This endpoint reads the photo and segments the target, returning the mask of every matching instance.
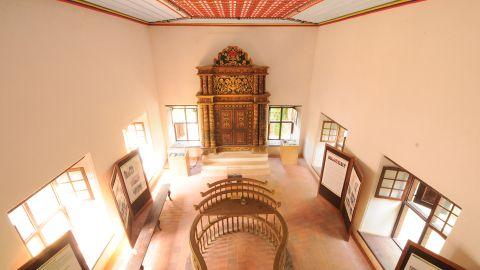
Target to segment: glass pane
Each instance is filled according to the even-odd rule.
[[[69,183],[66,183],[62,184],[56,184],[56,190],[62,203],[63,204],[68,206],[76,200],[75,193],[71,184]]]
[[[331,128],[331,124],[333,123],[330,122],[325,122],[324,121],[323,126],[325,129],[330,129]]]
[[[396,181],[394,187],[394,188],[402,190],[404,190],[406,185],[406,182],[400,181]]]
[[[397,171],[393,170],[386,170],[384,176],[384,178],[395,179],[396,177]]]
[[[74,182],[72,183],[75,190],[77,191],[86,190],[87,188],[87,186],[85,182],[83,181],[77,181],[79,182]]]
[[[61,175],[56,179],[57,184],[58,183],[65,183],[69,182],[69,179],[66,173],[65,173]]]
[[[403,220],[399,226],[397,237],[396,239],[399,241],[402,247],[405,245],[408,240],[411,240],[417,244],[425,226],[425,223],[422,218],[409,208],[405,207],[403,212],[404,216]]]
[[[425,246],[428,249],[438,254],[439,254],[445,242],[445,239],[439,234],[435,231],[431,229],[428,229],[430,232],[427,239]]]
[[[81,180],[83,179],[83,175],[81,171],[72,171],[68,172],[69,175],[71,180],[74,181]]]
[[[186,109],[186,118],[187,122],[196,123],[198,122],[197,114],[197,110],[196,108],[192,108],[190,109]]]
[[[402,197],[403,191],[399,190],[394,190],[396,189],[392,190],[391,197],[394,198],[398,199]]]
[[[336,130],[331,130],[330,135],[335,135],[335,137],[338,133],[338,131]]]
[[[453,213],[458,216],[460,215],[461,211],[461,209],[455,206],[453,210]]]
[[[439,206],[440,205],[445,208],[445,209],[450,210],[452,209],[453,205],[450,201],[447,200],[443,197],[442,197],[439,202]]]
[[[380,196],[389,197],[390,195],[390,189],[380,188],[379,193]]]
[[[45,224],[41,231],[47,243],[47,244],[51,244],[69,230],[69,224],[67,219],[63,212],[58,212],[49,222]]]
[[[36,256],[37,255],[44,249],[44,245],[40,239],[39,236],[35,236],[26,243],[26,245],[32,256]]]
[[[322,136],[322,140],[320,141],[327,142],[328,140],[328,136]]]
[[[76,193],[79,199],[82,200],[88,200],[92,199],[90,194],[88,190],[84,190],[86,191],[80,191]]]
[[[453,228],[451,226],[447,225],[446,225],[443,231],[444,234],[448,236],[451,232]]]
[[[328,129],[323,129],[322,134],[323,135],[329,135],[330,130]]]
[[[283,123],[282,126],[281,139],[286,140],[290,140],[292,137],[292,123]]]
[[[407,172],[399,171],[397,177],[398,180],[402,180],[406,181],[408,179],[409,175]]]
[[[199,140],[199,131],[198,124],[187,124],[188,132],[188,139],[191,140]]]
[[[382,182],[382,187],[392,188],[394,183],[394,180],[392,180],[384,179]]]
[[[280,139],[280,124],[278,123],[270,123],[269,130],[269,139]]]
[[[448,217],[448,221],[447,223],[452,226],[454,226],[457,220],[457,217],[454,215],[450,215],[449,219]]]
[[[330,142],[335,142],[336,140],[336,136],[330,136],[329,139]]]
[[[332,123],[331,128],[331,129],[336,130],[339,128],[338,124],[336,123]]]
[[[270,113],[269,120],[272,121],[280,121],[281,119],[281,108],[270,108]]]
[[[444,224],[444,221],[441,220],[435,217],[433,217],[430,223],[432,225],[439,230],[441,230]]]
[[[176,140],[183,141],[187,140],[186,125],[187,124],[174,124]]]
[[[22,238],[25,239],[27,238],[35,232],[35,230],[28,217],[23,207],[19,206],[13,211],[9,214],[8,215],[11,222],[17,229]]]
[[[185,116],[185,110],[183,109],[173,108],[172,111],[172,119],[173,123],[184,123],[186,121]]]
[[[283,115],[282,120],[285,121],[291,121],[295,122],[296,120],[297,115],[297,111],[293,108],[283,108]]]
[[[38,192],[27,201],[27,204],[31,211],[36,223],[40,224],[44,222],[58,210],[59,206],[58,202],[51,186],[49,185],[44,188]]]
[[[446,221],[449,213],[448,211],[441,207],[437,207],[436,212],[435,210],[435,215],[441,219],[445,221]]]

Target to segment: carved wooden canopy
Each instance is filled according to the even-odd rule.
[[[266,144],[266,118],[269,93],[265,91],[265,80],[268,67],[253,65],[252,61],[247,53],[237,46],[229,46],[220,52],[214,60],[214,64],[210,66],[203,66],[197,67],[200,80],[200,90],[197,94],[197,101],[202,128],[201,137],[202,146],[205,152],[249,150],[264,151]]]

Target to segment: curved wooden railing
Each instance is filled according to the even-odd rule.
[[[273,194],[274,190],[273,189],[269,189],[262,185],[259,185],[251,183],[246,182],[244,183],[231,183],[220,185],[218,185],[212,188],[205,192],[200,192],[201,196],[204,197],[207,195],[211,194],[215,194],[222,191],[229,190],[235,191],[246,190],[251,190],[259,192],[266,194]]]
[[[225,190],[212,194],[201,201],[198,205],[194,205],[194,208],[202,213],[206,212],[210,208],[215,205],[223,201],[237,198],[238,199],[250,199],[261,202],[273,208],[274,209],[279,208],[281,204],[268,195],[258,191],[245,189],[237,189],[235,190]]]
[[[207,183],[207,187],[210,188],[220,185],[222,185],[234,183],[248,183],[260,185],[265,185],[269,182],[255,179],[247,178],[227,178],[211,183]]]
[[[263,186],[267,183],[259,180],[241,178],[242,182],[235,178],[221,180],[209,185],[212,188],[206,192],[201,193],[203,197],[207,196],[194,208],[200,211],[192,225],[190,232],[190,244],[192,252],[191,258],[194,269],[201,270],[206,270],[207,268],[203,255],[214,241],[220,237],[227,234],[239,232],[246,232],[261,236],[273,245],[276,250],[273,267],[274,270],[284,269],[286,261],[287,253],[286,248],[288,236],[288,229],[285,221],[277,210],[281,203],[276,201],[270,196],[274,191]],[[251,209],[247,210],[242,214],[237,213],[229,214],[220,214],[210,211],[218,204],[227,201],[237,200],[239,204],[242,199],[250,199],[250,202],[262,203],[268,211],[264,213],[253,213]],[[243,206],[247,209],[249,205],[247,204]]]

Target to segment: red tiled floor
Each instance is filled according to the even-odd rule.
[[[268,187],[275,189],[274,197],[283,204],[279,210],[287,221],[289,232],[288,250],[291,252],[294,269],[324,269],[353,270],[370,269],[370,265],[352,239],[348,242],[343,240],[345,230],[338,210],[317,194],[318,184],[305,166],[282,166],[279,159],[270,159],[271,175],[255,178],[269,181]],[[213,180],[203,178],[198,174],[199,168],[194,168],[197,174],[189,177],[175,177],[166,171],[162,177],[162,181],[171,183],[171,188],[174,201],[166,203],[160,219],[161,231],[155,233],[148,252],[144,262],[145,269],[191,269],[186,267],[190,253],[188,235],[191,224],[196,214],[192,206],[200,201],[200,191],[206,190],[206,183]],[[268,244],[256,236],[235,234],[222,239],[218,239],[206,256],[210,269],[271,269],[271,266],[264,268],[269,260],[257,261],[258,255],[263,254],[267,257],[272,255],[268,252]],[[223,255],[224,259],[214,258],[214,252],[218,252],[219,257]],[[265,252],[256,253],[257,249]],[[252,248],[254,241],[256,248]]]

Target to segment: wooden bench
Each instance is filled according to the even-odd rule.
[[[134,250],[130,256],[126,269],[132,270],[143,269],[143,261],[156,228],[160,229],[160,224],[159,219],[165,203],[167,196],[171,202],[172,200],[170,196],[171,194],[169,189],[171,185],[165,184],[160,187],[159,191],[153,200],[153,202],[145,211],[145,218],[133,225],[133,230],[137,230],[139,235],[133,249]]]

